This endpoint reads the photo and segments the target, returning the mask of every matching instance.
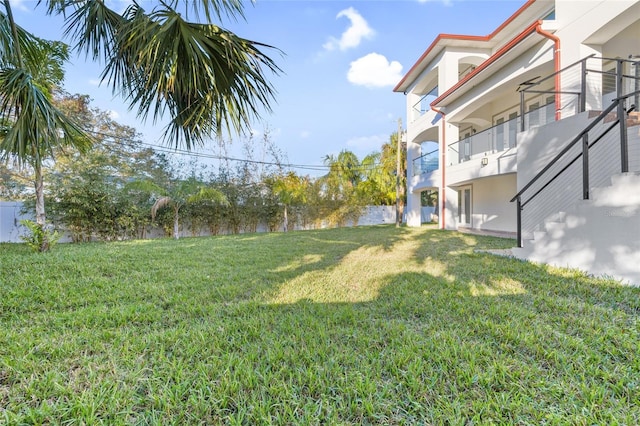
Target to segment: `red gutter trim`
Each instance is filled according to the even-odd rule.
[[[561,119],[561,103],[562,101],[560,92],[561,88],[561,72],[560,74],[561,66],[561,48],[560,50],[561,43],[559,38],[553,34],[546,31],[541,28],[541,20],[536,28],[536,32],[541,35],[553,41],[554,43],[555,87],[555,106],[556,110],[555,115],[555,120],[558,121]]]
[[[528,0],[525,4],[518,9],[515,13],[506,20],[495,30],[491,34],[484,36],[462,35],[440,33],[432,43],[405,75],[399,83],[393,89],[394,92],[398,91],[400,86],[405,82],[410,74],[419,66],[422,61],[438,44],[443,39],[463,40],[476,41],[489,41],[494,37],[521,14],[537,0]]]
[[[433,101],[430,105],[436,105],[462,86],[468,81],[501,57],[531,34],[537,31],[538,27],[541,25],[542,21],[538,20],[525,29],[525,30],[501,48],[493,55],[483,62],[473,71],[460,80],[454,85]]]
[[[446,195],[445,177],[446,167],[445,159],[446,135],[446,114],[431,105],[430,106],[433,111],[442,115],[442,127],[441,150],[441,192],[439,195],[439,197],[442,207],[440,215],[439,214],[440,229],[445,229]]]

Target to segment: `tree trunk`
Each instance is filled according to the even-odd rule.
[[[173,233],[175,240],[179,239],[179,208],[177,205],[174,211],[174,220]]]
[[[43,180],[42,168],[40,164],[36,164],[34,168],[35,168],[35,189],[36,201],[35,206],[36,222],[40,227],[44,227],[46,221]]]
[[[44,186],[42,169],[42,165],[38,158],[35,163],[35,189],[36,201],[35,205],[36,223],[40,229],[40,245],[38,250],[41,252],[47,252],[50,247],[49,235],[48,235],[45,230],[46,219],[44,197]]]
[[[284,205],[284,215],[283,222],[284,232],[288,232],[288,216],[287,205]]]

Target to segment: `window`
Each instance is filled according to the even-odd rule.
[[[517,112],[514,112],[509,115],[508,130],[508,148],[512,148],[516,146],[518,121],[517,119],[518,115]]]
[[[458,225],[461,226],[471,227],[471,186],[465,187],[458,190]]]
[[[540,112],[539,110],[540,106],[539,102],[536,102],[529,105],[529,110],[528,114],[529,120],[529,128],[532,128],[540,125]]]

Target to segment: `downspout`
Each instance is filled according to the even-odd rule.
[[[561,119],[561,77],[560,73],[561,67],[561,59],[560,55],[561,51],[561,43],[559,38],[553,34],[542,29],[542,25],[543,21],[539,20],[536,28],[536,32],[544,37],[548,38],[554,42],[554,61],[555,83],[555,120],[558,121]]]
[[[445,177],[446,165],[445,161],[446,133],[446,114],[440,110],[436,109],[433,105],[429,105],[431,109],[442,116],[442,137],[441,146],[442,144],[441,153],[441,196],[441,200],[440,229],[445,229],[445,220],[446,200]]]

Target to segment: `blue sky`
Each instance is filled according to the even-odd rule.
[[[311,0],[259,0],[254,4],[246,2],[246,20],[217,23],[243,37],[275,46],[283,52],[272,51],[271,55],[283,71],[281,75],[269,77],[277,92],[272,114],[263,114],[263,120],[254,124],[254,138],[260,138],[265,129],[269,129],[270,137],[286,155],[290,163],[311,165],[320,164],[325,156],[346,149],[353,151],[360,158],[378,149],[397,129],[397,118],[405,119],[405,96],[391,90],[417,60],[439,33],[487,35],[524,4],[524,0],[394,0],[315,1]],[[82,57],[74,57],[66,69],[65,89],[70,92],[90,95],[94,106],[110,111],[119,122],[137,128],[146,143],[160,144],[162,124],[143,123],[127,110],[127,106],[106,87],[97,85],[101,67]],[[43,6],[36,8],[37,0],[12,0],[16,22],[42,38],[62,40],[62,19],[45,15]],[[242,157],[239,139],[229,145],[227,153],[235,157]],[[115,10],[123,10],[129,1],[107,0]],[[219,155],[217,144],[213,142],[203,150]],[[151,0],[140,0],[139,4],[148,9],[152,7]]]

